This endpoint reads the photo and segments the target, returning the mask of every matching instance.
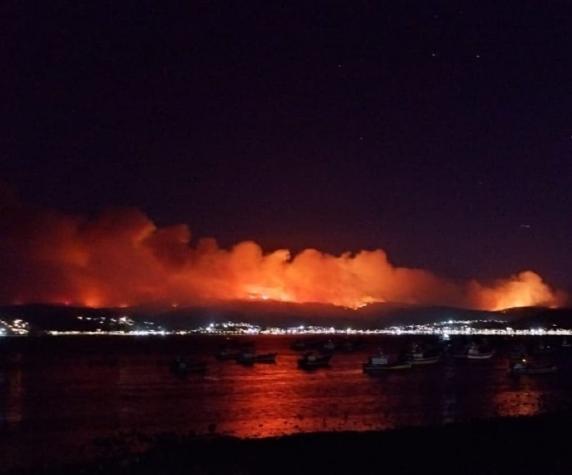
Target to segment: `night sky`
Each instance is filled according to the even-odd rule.
[[[428,268],[444,276],[490,278],[532,268],[554,286],[572,290],[572,219],[572,4],[563,1],[385,2],[355,0],[340,7],[331,2],[188,2],[188,9],[171,9],[160,2],[38,2],[14,6],[0,39],[8,46],[2,82],[11,121],[4,131],[0,178],[29,203],[74,212],[91,213],[109,206],[137,206],[161,225],[188,222],[195,236],[215,236],[225,247],[246,238],[256,240],[266,249],[315,247],[332,253],[382,247],[398,265]]]

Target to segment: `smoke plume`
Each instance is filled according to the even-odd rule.
[[[333,256],[315,249],[307,249],[295,255],[286,249],[266,252],[254,241],[241,242],[229,249],[220,248],[214,239],[201,239],[191,246],[191,233],[186,224],[160,228],[137,209],[111,209],[91,218],[24,206],[4,197],[0,204],[0,302],[5,303],[27,303],[34,302],[98,306],[127,306],[151,303],[171,305],[184,305],[235,300],[271,300],[304,303],[316,302],[356,308],[375,302],[453,305],[481,309],[499,309],[518,306],[540,305],[555,306],[563,304],[566,295],[553,289],[531,270],[491,282],[466,281],[462,282],[445,279],[425,270],[394,266],[382,249]]]

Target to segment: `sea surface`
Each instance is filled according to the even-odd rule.
[[[98,454],[102,439],[118,435],[152,436],[161,433],[230,435],[247,438],[277,436],[302,432],[388,429],[407,426],[438,424],[502,416],[524,416],[569,409],[572,405],[572,349],[560,348],[560,340],[546,340],[558,349],[549,357],[559,364],[559,372],[554,375],[511,377],[507,374],[509,341],[491,340],[499,351],[491,361],[468,361],[446,357],[437,365],[392,372],[374,378],[364,374],[360,365],[380,346],[387,349],[402,349],[415,338],[402,336],[368,338],[364,347],[355,352],[334,354],[330,368],[307,372],[297,368],[298,353],[289,348],[294,337],[237,337],[233,341],[254,343],[259,352],[278,352],[277,363],[244,367],[233,361],[217,361],[213,354],[228,340],[223,337],[134,337],[74,337],[5,338],[0,341],[0,470],[19,466],[87,459]],[[201,359],[209,363],[205,374],[179,378],[170,371],[169,363],[178,356]],[[522,340],[534,346],[535,340]]]

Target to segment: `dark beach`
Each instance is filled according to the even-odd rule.
[[[439,426],[372,432],[353,432],[304,434],[275,438],[248,440],[226,437],[182,437],[165,434],[146,441],[150,447],[141,453],[133,453],[127,448],[137,436],[124,436],[100,441],[101,457],[96,461],[88,464],[20,472],[19,475],[38,474],[163,474],[300,474],[402,473],[525,474],[557,474],[572,473],[572,459],[568,452],[569,438],[561,436],[567,433],[572,422],[572,413],[555,415],[498,419]]]

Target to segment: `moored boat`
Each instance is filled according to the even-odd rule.
[[[336,349],[336,345],[333,340],[329,339],[327,341],[323,343],[321,348],[323,351],[330,352],[334,351]]]
[[[440,356],[439,354],[431,356],[427,355],[416,355],[408,360],[413,365],[426,365],[435,364],[439,362],[440,360]]]
[[[172,373],[180,377],[195,373],[202,373],[206,371],[206,363],[199,361],[194,361],[185,359],[181,357],[176,357],[170,364],[170,368]]]
[[[326,353],[332,353],[338,349],[343,350],[345,349],[331,339],[324,340],[322,339],[300,339],[296,340],[290,344],[290,348],[295,351],[316,351]]]
[[[358,350],[362,348],[363,348],[364,344],[363,340],[359,340],[347,339],[343,341],[342,341],[338,349],[343,352],[350,353]]]
[[[541,340],[533,349],[532,352],[533,355],[550,355],[554,353],[554,349],[550,344],[545,342]]]
[[[296,340],[290,344],[290,348],[295,351],[303,351],[307,350],[309,346],[308,341],[304,340]]]
[[[242,354],[250,352],[251,353],[255,353],[255,345],[251,342],[231,342],[225,344],[219,348],[215,355],[216,358],[220,361],[236,360]]]
[[[271,364],[276,362],[277,353],[271,353],[257,354],[251,351],[246,351],[240,353],[236,360],[239,363],[245,365],[252,365],[256,363],[264,363]]]
[[[484,360],[491,359],[495,353],[494,349],[481,346],[476,343],[471,343],[468,347],[465,352],[453,355],[457,358],[462,358],[472,360]]]
[[[310,352],[303,355],[298,361],[298,366],[302,369],[315,369],[320,368],[329,367],[330,362],[332,355],[330,354],[319,354],[314,352]]]
[[[396,370],[400,370],[409,369],[413,366],[410,361],[400,360],[392,360],[390,356],[380,352],[379,354],[369,357],[367,362],[362,365],[363,372],[370,374],[374,374],[387,371]]]
[[[309,351],[313,349],[319,348],[323,341],[312,338],[305,338],[303,339],[298,339],[290,344],[290,348],[295,351]]]
[[[470,349],[467,355],[467,359],[472,360],[486,360],[491,359],[494,355],[495,354],[494,350],[490,350],[486,351],[478,350],[471,352]]]
[[[510,373],[514,375],[532,375],[551,374],[557,372],[558,369],[556,365],[550,363],[548,364],[534,364],[530,362],[525,358],[522,358],[521,360],[512,364],[510,368]]]
[[[417,344],[413,344],[410,352],[408,355],[408,361],[413,365],[428,365],[437,363],[440,359],[441,354],[437,351],[425,351],[421,346]]]
[[[221,361],[231,360],[235,360],[240,354],[241,353],[238,349],[230,347],[224,347],[219,349],[215,355],[216,358]]]

